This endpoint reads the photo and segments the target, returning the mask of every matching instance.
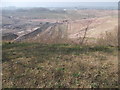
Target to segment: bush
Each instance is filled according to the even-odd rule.
[[[97,40],[96,44],[100,45],[113,46],[118,46],[118,32],[116,28],[115,29],[113,32],[108,32],[106,31],[105,35],[101,35],[101,37],[97,39]]]

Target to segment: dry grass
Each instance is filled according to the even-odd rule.
[[[6,43],[4,44],[3,45],[3,88],[99,88],[105,88],[109,87],[110,88],[114,88],[118,87],[118,72],[117,68],[118,68],[117,56],[117,52],[116,48],[112,47],[106,47],[98,46],[94,47],[73,45],[63,44],[57,44],[51,45],[35,43],[16,43],[8,44],[10,43]]]
[[[118,32],[117,27],[113,30],[115,31],[110,32],[106,32],[105,35],[101,35],[101,37],[97,40],[97,44],[100,45],[114,46],[118,46]]]

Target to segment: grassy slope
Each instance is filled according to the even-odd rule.
[[[81,88],[82,87],[88,88],[92,87],[96,88],[97,87],[117,87],[117,82],[118,78],[117,73],[117,52],[116,48],[101,46],[92,47],[88,46],[79,46],[75,45],[59,44],[49,45],[34,43],[15,43],[11,44],[7,43],[4,43],[3,46],[3,88],[5,87],[9,87],[13,88],[18,87],[24,87],[28,88],[37,87],[54,87],[58,88],[69,87],[73,87],[73,88],[77,87]]]

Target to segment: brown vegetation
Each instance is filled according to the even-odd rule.
[[[35,43],[4,43],[3,46],[3,78],[2,80],[3,84],[3,88],[109,88],[117,88],[118,86],[118,68],[117,49],[113,47],[97,46],[93,47],[85,46],[74,45],[62,44],[52,44],[54,45]]]

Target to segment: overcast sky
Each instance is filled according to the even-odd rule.
[[[77,5],[75,6],[80,5],[82,4],[73,3],[69,3],[69,5],[68,4],[63,2],[118,2],[120,0],[1,0],[2,2],[2,6],[5,7],[11,6],[22,7],[48,7],[53,6],[54,7],[58,6],[58,7],[62,5],[62,6],[74,6]],[[62,2],[62,4],[63,3],[63,4],[63,5],[58,3]],[[96,4],[99,6],[99,3]],[[56,3],[52,3],[53,2],[57,2]],[[87,3],[85,4],[88,5]],[[52,2],[50,3],[48,2]]]
[[[118,2],[120,0],[2,0],[2,2]]]

